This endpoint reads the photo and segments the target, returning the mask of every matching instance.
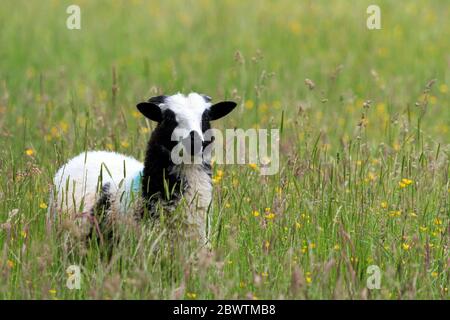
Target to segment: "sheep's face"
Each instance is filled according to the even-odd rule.
[[[157,140],[168,149],[171,150],[180,143],[182,143],[183,149],[192,155],[199,155],[208,144],[213,142],[205,136],[205,132],[211,128],[210,121],[219,119],[231,112],[236,106],[236,102],[225,101],[214,104],[211,103],[211,99],[207,96],[194,93],[188,95],[178,94],[170,96],[159,96],[151,98],[146,102],[139,103],[137,106],[138,110],[146,117],[159,123],[154,134],[158,135]]]

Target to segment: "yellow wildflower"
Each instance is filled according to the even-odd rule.
[[[259,211],[255,210],[252,212],[252,215],[255,217],[261,216],[260,215]]]
[[[384,209],[388,208],[388,203],[384,201],[382,202],[381,203],[381,207]]]
[[[258,165],[254,163],[250,163],[249,166],[251,169],[256,170],[258,169]]]
[[[245,108],[250,110],[251,109],[254,107],[254,102],[251,100],[247,100],[245,103]]]
[[[188,298],[192,299],[196,299],[197,298],[197,294],[192,292],[189,292],[186,294]]]
[[[405,188],[414,182],[412,181],[414,180],[406,179],[408,178],[403,178],[399,183],[400,188]]]
[[[15,264],[14,263],[12,260],[7,260],[7,265],[11,270],[13,268]]]
[[[150,129],[146,127],[141,127],[140,129],[140,133],[142,134],[146,134],[150,132]]]
[[[265,218],[269,220],[274,219],[275,218],[275,214],[273,213],[269,213],[265,215]]]
[[[311,284],[312,283],[312,279],[311,274],[310,272],[306,272],[305,275],[305,279],[307,283],[307,284]]]
[[[46,203],[42,202],[43,203],[40,203],[39,207],[42,209],[47,209],[48,207]]]
[[[409,250],[411,246],[407,243],[403,243],[402,246],[403,250],[408,251]]]
[[[26,155],[31,156],[35,153],[34,152],[33,149],[29,148],[28,147],[25,151]]]
[[[397,211],[392,211],[388,214],[392,217],[400,216],[401,215],[401,211],[399,210],[395,210]]]

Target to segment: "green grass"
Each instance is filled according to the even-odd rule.
[[[175,1],[76,1],[82,9],[82,30],[66,30],[66,7],[74,1],[2,1],[0,13],[0,226],[0,299],[82,299],[224,298],[393,299],[448,299],[449,276],[450,156],[450,30],[448,1],[376,1],[382,10],[382,30],[370,31],[366,28],[366,7],[375,1]],[[45,216],[51,180],[58,167],[71,157],[87,149],[116,150],[142,159],[151,123],[135,112],[135,104],[157,93],[188,92],[192,90],[208,94],[215,100],[227,98],[240,102],[236,112],[215,124],[217,128],[279,128],[284,113],[279,175],[263,176],[248,166],[214,166],[215,176],[222,174],[214,189],[213,251],[195,254],[195,246],[158,233],[145,225],[126,227],[110,261],[102,258],[102,249],[90,243],[80,255],[71,255],[60,236],[69,226],[50,225]],[[73,263],[82,266],[82,290],[66,289],[66,268]],[[382,272],[381,290],[366,290],[367,266],[378,265]],[[305,84],[306,77],[316,83],[313,91]],[[402,179],[412,180],[408,186],[400,187]],[[19,209],[8,222],[8,214]]]

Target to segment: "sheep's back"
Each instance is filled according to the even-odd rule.
[[[52,205],[56,212],[64,211],[70,214],[81,213],[77,211],[88,212],[93,208],[101,190],[105,185],[109,185],[108,192],[115,196],[124,192],[128,192],[133,180],[143,169],[143,164],[135,159],[131,157],[117,153],[104,151],[92,151],[78,155],[70,160],[58,170],[53,180],[55,190],[52,195],[57,198]]]

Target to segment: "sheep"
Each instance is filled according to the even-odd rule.
[[[66,212],[71,217],[78,217],[82,235],[87,236],[95,230],[92,222],[96,217],[97,211],[103,211],[103,221],[108,221],[108,216],[134,215],[138,220],[147,217],[158,217],[158,213],[162,210],[169,213],[175,210],[180,203],[184,199],[188,205],[186,209],[186,235],[206,245],[209,241],[207,233],[207,214],[212,200],[211,163],[206,153],[207,147],[214,139],[207,139],[205,134],[211,127],[210,122],[224,117],[235,108],[236,103],[231,101],[223,101],[212,105],[210,97],[196,93],[185,95],[179,93],[174,95],[152,97],[148,101],[137,104],[137,109],[147,118],[157,123],[148,142],[144,163],[125,155],[113,152],[101,151],[89,151],[81,154],[70,160],[57,171],[53,180],[54,190],[50,200],[50,214]],[[192,163],[179,163],[173,159],[174,152],[179,146],[192,159],[202,160]]]

